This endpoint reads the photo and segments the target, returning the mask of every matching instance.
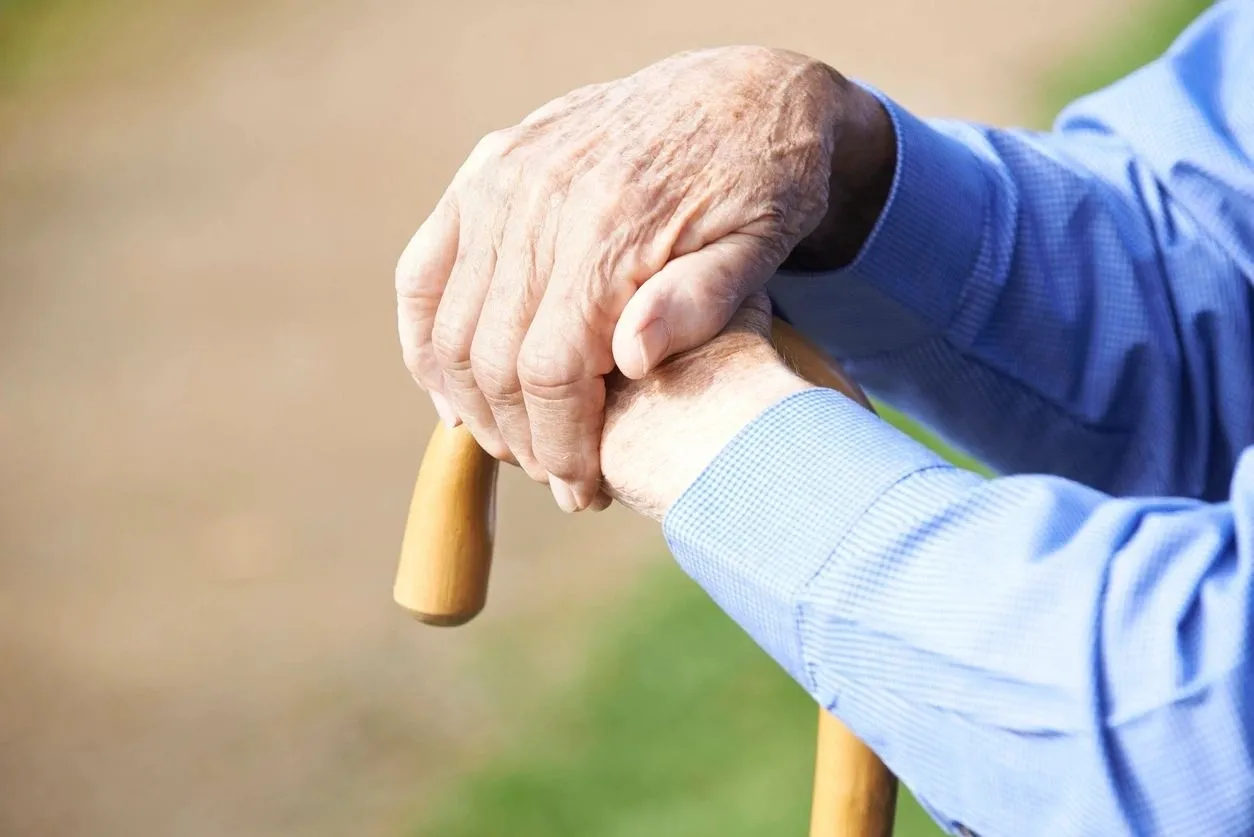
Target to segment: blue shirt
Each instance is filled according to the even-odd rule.
[[[1230,0],[1214,5],[1160,60],[1065,110],[1049,134],[916,119],[885,98],[898,132],[899,166],[887,208],[856,262],[834,275],[778,275],[769,286],[778,311],[831,352],[871,393],[923,420],[1006,476],[988,480],[955,468],[834,392],[814,389],[778,402],[743,430],[669,512],[664,529],[677,560],[811,695],[872,746],[948,830],[962,825],[984,837],[1254,834],[1254,307],[1254,1]]]

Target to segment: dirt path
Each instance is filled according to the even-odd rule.
[[[537,678],[528,675],[502,694],[473,664],[485,642],[513,634],[520,667],[556,671],[582,618],[663,549],[655,530],[621,514],[565,519],[533,487],[509,478],[502,498],[501,545],[490,612],[480,623],[456,633],[417,630],[389,604],[390,578],[410,482],[432,414],[408,385],[393,343],[390,274],[397,251],[476,137],[574,85],[619,74],[682,47],[740,41],[774,43],[822,56],[925,112],[1017,120],[1034,72],[1079,32],[1134,0],[1024,0],[805,2],[771,9],[747,0],[627,3],[482,0],[458,4],[272,1],[236,20],[186,7],[152,24],[120,12],[100,33],[91,71],[28,87],[0,100],[0,834],[39,837],[396,834],[447,770],[485,750]]]

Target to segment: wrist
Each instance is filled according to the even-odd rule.
[[[843,268],[854,260],[868,239],[887,203],[897,167],[897,140],[891,116],[876,96],[832,70],[838,84],[841,107],[834,138],[827,208],[823,218],[815,229],[795,247],[784,263],[784,269],[800,272],[827,272]]]
[[[757,351],[727,352],[713,363],[708,357],[682,357],[658,370],[642,388],[637,381],[612,384],[600,457],[606,487],[613,498],[637,512],[659,520],[735,436],[774,403],[813,386],[793,373],[765,342]]]

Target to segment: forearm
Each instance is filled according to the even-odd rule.
[[[1233,508],[1180,500],[1120,501],[1061,479],[1032,476],[989,481],[958,471],[834,392],[812,389],[775,404],[741,432],[672,507],[666,519],[666,535],[680,565],[805,688],[869,743],[943,822],[961,821],[978,833],[1176,833],[1195,820],[1211,823],[1210,833],[1236,833],[1254,814],[1247,727],[1251,720],[1245,695],[1251,615],[1250,473],[1238,473]],[[1198,736],[1194,729],[1231,730],[1231,734]]]
[[[1042,135],[953,123],[924,123],[893,107],[898,120],[896,180],[877,226],[852,264],[831,273],[782,272],[769,286],[780,313],[833,352],[871,393],[926,421],[946,437],[1003,472],[1054,472],[1115,493],[1165,492],[1222,498],[1237,452],[1251,442],[1251,335],[1249,278],[1253,274],[1254,170],[1238,159],[1241,148],[1254,149],[1248,87],[1254,13],[1247,4],[1226,3],[1200,22],[1167,59],[1067,111],[1056,132]]]

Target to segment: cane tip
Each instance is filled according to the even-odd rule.
[[[466,624],[475,618],[479,611],[464,613],[428,613],[407,609],[411,616],[419,622],[433,627],[456,627]]]

